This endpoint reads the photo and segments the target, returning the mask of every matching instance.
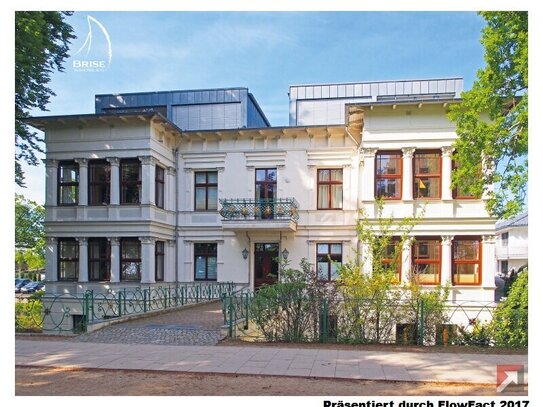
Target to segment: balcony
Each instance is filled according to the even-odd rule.
[[[225,230],[240,231],[256,230],[267,231],[276,231],[295,232],[297,228],[297,222],[299,217],[298,210],[299,205],[295,198],[285,198],[283,199],[264,200],[250,199],[223,199],[219,200],[222,207],[219,212],[222,217],[222,225]]]

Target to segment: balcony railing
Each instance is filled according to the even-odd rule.
[[[219,212],[222,217],[226,220],[282,220],[297,221],[299,217],[298,210],[299,205],[295,198],[285,198],[281,199],[266,200],[248,199],[219,199],[222,206]]]

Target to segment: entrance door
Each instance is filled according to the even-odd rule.
[[[271,168],[269,169],[256,169],[255,174],[255,198],[257,202],[255,209],[255,217],[259,219],[273,219],[274,215],[274,202],[276,198],[277,184],[277,168]]]
[[[254,287],[257,288],[263,284],[272,284],[276,282],[279,268],[277,259],[279,255],[279,243],[255,243],[254,262]]]

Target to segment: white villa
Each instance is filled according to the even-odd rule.
[[[499,265],[498,272],[502,275],[508,275],[513,269],[517,272],[522,268],[528,266],[528,211],[509,220],[496,223],[496,257]]]
[[[451,301],[494,301],[495,284],[495,221],[485,210],[484,200],[450,188],[455,127],[446,117],[447,105],[458,102],[464,81],[459,78],[369,82],[291,86],[289,92],[290,126],[272,128],[252,94],[245,88],[216,89],[129,94],[97,95],[95,114],[35,117],[26,122],[46,133],[46,176],[47,292],[83,293],[87,288],[100,289],[194,281],[232,281],[239,287],[254,288],[273,281],[277,257],[287,258],[293,267],[306,257],[324,281],[336,278],[336,262],[345,262],[366,249],[358,240],[355,225],[360,209],[375,217],[375,197],[385,198],[384,213],[399,219],[427,207],[423,221],[413,229],[414,244],[404,247],[398,280],[407,280],[412,265],[417,265],[419,283],[430,286],[451,282]],[[365,261],[365,271],[371,273],[372,265]]]

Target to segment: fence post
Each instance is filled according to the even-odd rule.
[[[227,298],[225,293],[221,293],[221,302],[223,317],[223,325],[225,325],[227,324],[226,307],[226,298]]]
[[[327,299],[325,298],[323,299],[322,316],[322,329],[321,342],[326,342],[327,340],[327,330],[328,306]]]
[[[91,302],[91,307],[90,311],[91,321],[94,321],[94,297],[93,290],[90,290]]]
[[[126,316],[126,308],[127,310],[126,303],[126,286],[123,290],[123,307],[124,313]]]
[[[420,309],[420,320],[419,339],[419,345],[424,345],[424,300],[421,300]]]
[[[118,315],[120,318],[122,315],[122,291],[119,291],[117,295],[117,299]]]
[[[196,303],[200,302],[199,301],[199,295],[200,293],[201,285],[200,283],[197,287],[196,285]]]
[[[248,329],[249,325],[249,292],[245,293],[245,329]]]
[[[85,293],[84,298],[84,316],[83,320],[85,331],[87,330],[87,326],[89,321],[89,293],[88,289]]]
[[[229,337],[232,338],[233,332],[233,311],[232,296],[230,296],[229,299],[229,328],[228,333],[229,331]]]
[[[147,292],[144,288],[143,291],[143,303],[144,313],[148,312],[147,311]]]

